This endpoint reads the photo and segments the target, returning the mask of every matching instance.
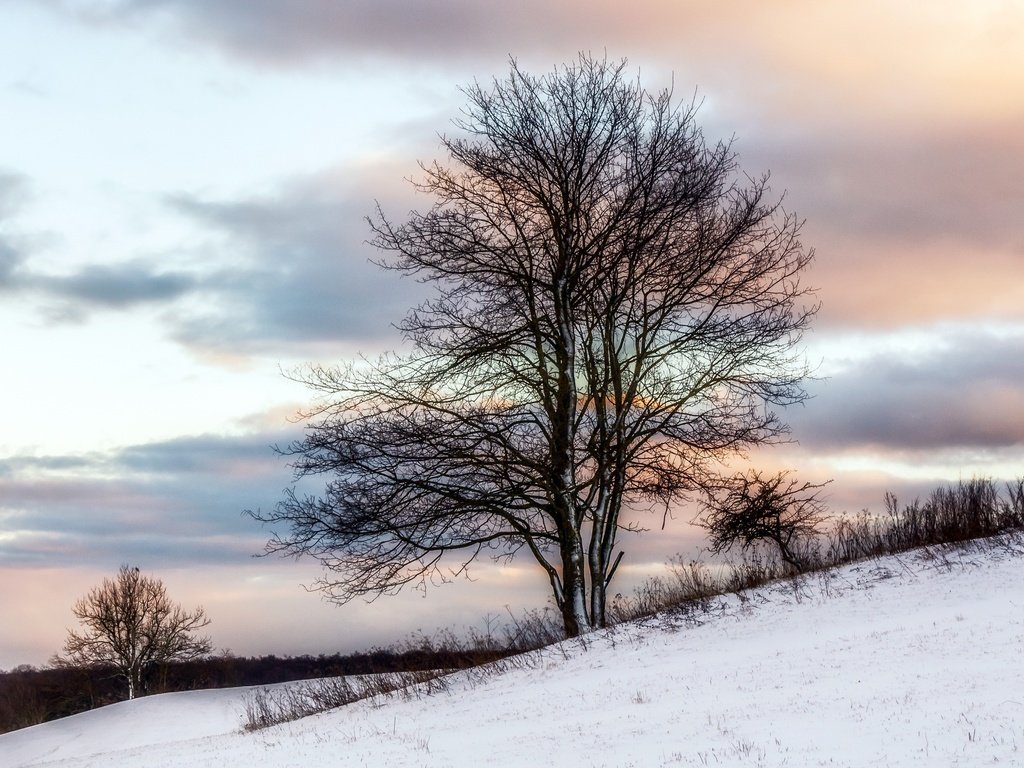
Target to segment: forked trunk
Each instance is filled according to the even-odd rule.
[[[579,532],[568,526],[569,530],[563,532],[561,548],[562,574],[562,589],[560,605],[566,637],[576,637],[592,630],[592,623],[587,611],[587,584],[585,562]]]
[[[566,637],[576,637],[591,631],[590,621],[586,609],[586,588],[581,579],[574,582],[565,582],[561,610]]]

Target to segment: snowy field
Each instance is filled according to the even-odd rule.
[[[1024,557],[996,549],[934,558],[910,555],[851,565],[831,574],[723,600],[695,620],[665,619],[624,626],[588,641],[586,648],[572,642],[538,653],[529,663],[493,676],[454,676],[446,693],[362,703],[254,733],[241,733],[244,689],[155,695],[0,736],[0,766],[255,768],[346,766],[798,766],[1024,766]]]

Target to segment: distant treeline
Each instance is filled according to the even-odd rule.
[[[264,685],[303,679],[443,668],[450,669],[472,666],[506,655],[505,651],[438,648],[428,646],[395,650],[378,649],[346,655],[235,657],[231,655],[214,656],[196,661],[168,664],[150,670],[146,680],[146,694],[198,689]],[[38,669],[28,666],[20,666],[8,672],[0,672],[0,733],[60,718],[125,699],[125,684],[112,669],[96,668],[82,669],[52,668]]]

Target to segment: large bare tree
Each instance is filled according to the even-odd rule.
[[[146,670],[156,664],[200,658],[211,651],[211,641],[205,637],[195,637],[192,633],[210,623],[201,607],[189,612],[171,601],[161,580],[142,574],[139,569],[123,565],[114,579],[105,579],[74,604],[72,611],[83,627],[81,631],[69,630],[62,653],[53,660],[61,666],[110,666],[126,681],[129,700],[141,692]]]
[[[649,93],[618,64],[581,55],[577,61],[538,78],[512,62],[508,77],[463,89],[468,101],[455,135],[442,137],[450,163],[425,165],[417,188],[433,197],[434,207],[397,224],[379,211],[370,221],[386,267],[414,275],[437,288],[433,298],[411,312],[400,326],[413,351],[338,367],[312,366],[299,375],[317,394],[304,439],[287,448],[299,477],[326,475],[326,488],[318,497],[288,493],[274,510],[253,516],[285,527],[268,544],[268,551],[316,555],[327,568],[320,585],[338,600],[386,593],[466,567],[482,554],[509,559],[525,552],[544,570],[570,637],[605,623],[606,591],[622,556],[620,532],[640,528],[638,512],[669,506],[706,485],[719,461],[728,454],[771,440],[786,430],[771,408],[800,401],[806,368],[797,345],[815,310],[799,277],[813,256],[799,241],[800,222],[771,197],[767,178],[742,175],[730,143],[707,143],[695,121],[696,105],[676,102],[671,91]]]

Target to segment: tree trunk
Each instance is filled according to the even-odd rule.
[[[576,637],[590,631],[591,627],[586,607],[586,587],[582,557],[578,555],[563,564],[563,597],[561,610],[566,637]]]
[[[587,584],[585,562],[582,545],[582,536],[572,523],[567,520],[562,525],[560,551],[562,566],[562,592],[560,606],[565,632],[568,637],[576,637],[587,632],[592,628],[587,609]]]
[[[598,578],[592,582],[590,589],[591,619],[594,627],[606,627],[607,623],[605,611],[606,607],[606,588],[603,578]]]

